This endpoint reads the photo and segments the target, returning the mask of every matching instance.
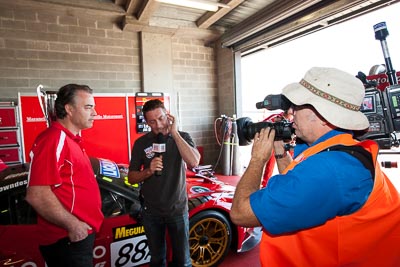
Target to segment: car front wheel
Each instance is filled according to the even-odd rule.
[[[203,211],[190,218],[189,240],[191,260],[194,267],[206,267],[217,266],[224,258],[228,252],[231,244],[231,227],[226,217],[218,211]]]

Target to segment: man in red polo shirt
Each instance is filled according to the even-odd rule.
[[[96,114],[92,89],[85,85],[69,84],[64,86],[58,91],[55,105],[56,121],[52,122],[50,127],[43,132],[37,137],[30,153],[31,163],[26,200],[31,204],[38,214],[38,224],[41,238],[40,243],[40,250],[43,257],[49,267],[93,267],[92,251],[96,232],[98,232],[103,220],[103,215],[101,211],[101,201],[99,189],[88,157],[82,145],[80,130],[93,127],[93,121]]]

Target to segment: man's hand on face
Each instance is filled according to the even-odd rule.
[[[171,134],[173,131],[177,131],[177,125],[176,120],[174,116],[170,114],[167,114],[168,126],[168,130]]]

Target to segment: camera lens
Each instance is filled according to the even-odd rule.
[[[287,121],[282,121],[271,123],[273,122],[263,122],[253,123],[250,118],[246,117],[237,119],[237,129],[239,140],[239,145],[244,146],[242,145],[247,145],[251,144],[251,143],[254,138],[255,134],[259,132],[264,128],[270,127],[275,129],[275,140],[291,141],[294,133],[294,129],[292,127],[292,123]]]

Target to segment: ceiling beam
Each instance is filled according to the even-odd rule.
[[[211,43],[220,38],[221,32],[214,30],[193,28],[189,28],[181,27],[175,28],[155,26],[150,26],[146,24],[138,22],[138,20],[131,16],[125,16],[123,24],[123,30],[133,32],[147,32],[163,34],[169,35],[173,37],[183,37],[188,38],[192,37],[194,38],[203,40],[205,44]]]
[[[289,17],[300,12],[305,9],[311,6],[320,2],[320,0],[280,0],[274,2],[258,12],[254,15],[235,26],[235,29],[229,30],[222,37],[222,45],[225,47],[229,47],[243,39],[248,37]]]
[[[141,2],[143,1],[139,0],[126,0],[125,4],[125,8],[127,15],[132,15],[136,12],[134,11],[137,10],[140,3]]]
[[[89,0],[72,0],[68,1],[60,0],[37,0],[25,1],[16,0],[10,2],[14,4],[25,2],[29,5],[38,6],[47,4],[50,5],[56,5],[70,8],[89,9],[112,12],[121,12],[122,8],[110,2],[102,2],[96,1],[96,2]]]
[[[147,22],[149,21],[151,17],[158,8],[160,3],[154,0],[141,0],[142,3],[138,10],[136,14],[136,16],[139,22]],[[136,0],[138,1],[140,0]]]
[[[195,22],[198,28],[202,29],[206,29],[230,12],[239,5],[245,1],[246,0],[229,0],[224,3],[225,4],[229,6],[229,8],[221,7],[215,12],[210,12],[212,11],[207,12]]]
[[[119,6],[124,6],[127,0],[114,0],[114,3]]]

